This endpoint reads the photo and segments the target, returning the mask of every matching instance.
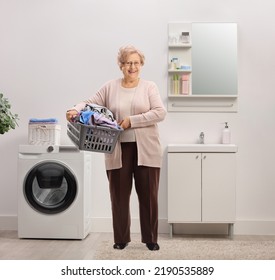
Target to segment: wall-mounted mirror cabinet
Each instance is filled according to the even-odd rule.
[[[237,23],[169,23],[168,32],[168,99],[168,111],[200,111],[237,112],[237,107],[238,86],[237,75]]]

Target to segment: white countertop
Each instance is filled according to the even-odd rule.
[[[235,153],[239,150],[238,149],[237,145],[233,144],[169,144],[168,147],[168,152],[172,153],[181,152],[204,152],[223,153],[221,152],[228,153]]]

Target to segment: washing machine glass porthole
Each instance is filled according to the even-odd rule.
[[[48,214],[55,214],[61,212],[65,210],[71,205],[74,200],[76,196],[77,190],[77,185],[75,177],[69,169],[60,163],[52,162],[47,161],[36,166],[30,171],[26,178],[24,186],[24,190],[25,196],[27,200],[31,205],[35,209],[40,212]]]

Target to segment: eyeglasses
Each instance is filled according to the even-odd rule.
[[[138,67],[142,64],[140,62],[136,61],[134,62],[125,62],[124,65],[128,68],[132,66],[133,65],[136,67]]]

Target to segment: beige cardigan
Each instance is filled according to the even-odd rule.
[[[155,83],[141,79],[136,89],[132,104],[130,120],[131,124],[131,128],[133,128],[135,133],[138,152],[138,165],[154,167],[161,167],[162,161],[162,150],[159,137],[157,123],[165,119],[166,111],[161,100],[158,89]],[[90,104],[92,103],[104,106],[113,112],[114,116],[117,121],[121,121],[119,109],[119,90],[121,83],[121,79],[116,79],[108,82],[91,98],[76,105],[73,109],[75,109],[79,112],[84,108],[86,104]],[[119,139],[112,154],[105,154],[105,164],[107,170],[114,169],[122,168],[121,153],[121,145]]]

